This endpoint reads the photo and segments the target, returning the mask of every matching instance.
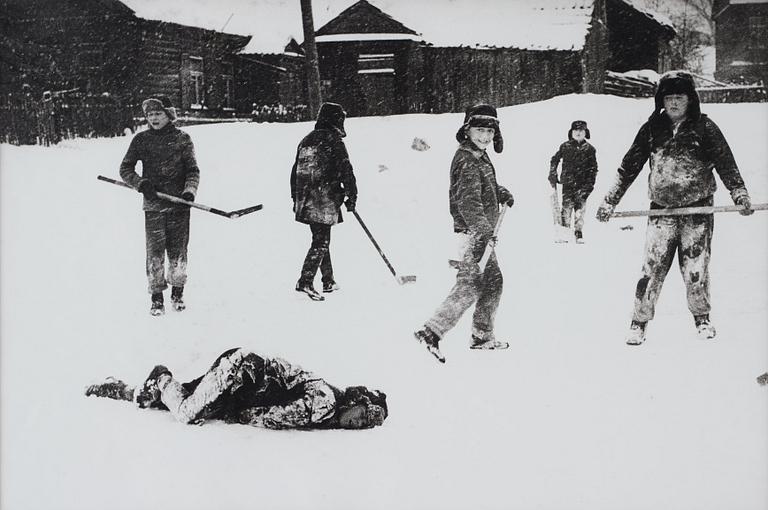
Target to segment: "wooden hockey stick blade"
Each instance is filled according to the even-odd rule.
[[[738,212],[744,209],[742,206],[732,205],[734,206],[712,206],[688,207],[644,210],[626,211],[614,212],[610,218],[632,217],[651,216],[673,216],[697,214],[710,214],[724,212]],[[751,209],[755,211],[768,210],[768,202],[761,204],[753,204]]]
[[[259,204],[253,206],[238,210],[232,211],[228,213],[228,217],[234,219],[251,213],[262,209],[264,204]]]
[[[398,276],[397,279],[399,284],[403,285],[403,284],[416,282],[417,277],[414,275],[405,275],[403,276]]]

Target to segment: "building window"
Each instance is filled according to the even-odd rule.
[[[768,45],[768,17],[764,16],[750,16],[748,21],[750,42],[750,48],[766,48]]]
[[[332,81],[330,80],[320,80],[321,97],[330,97],[331,95]]]
[[[366,54],[360,53],[358,59],[358,74],[376,74],[393,75],[395,74],[394,63],[394,53]]]
[[[226,109],[235,109],[234,100],[234,77],[230,75],[223,75],[222,78],[222,82],[224,87],[223,108]]]
[[[189,72],[190,76],[189,89],[189,95],[190,107],[193,109],[199,109],[203,108],[205,101],[204,75],[203,68],[203,57],[191,56],[189,58]]]
[[[77,55],[77,71],[78,75],[77,86],[85,91],[92,92],[98,92],[102,84],[103,71],[102,70],[105,63],[102,49],[94,47],[85,43]]]

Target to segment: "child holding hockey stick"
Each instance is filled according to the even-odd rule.
[[[146,271],[151,302],[150,312],[154,317],[165,313],[163,293],[170,283],[172,287],[171,298],[174,311],[183,311],[186,306],[183,300],[183,292],[187,277],[187,252],[190,228],[190,206],[163,200],[157,196],[157,191],[179,197],[190,202],[194,201],[199,182],[199,173],[193,144],[189,135],[175,126],[176,112],[167,96],[157,96],[146,99],[141,105],[150,129],[135,135],[120,166],[120,176],[128,184],[144,195],[143,208],[145,215],[146,257]],[[142,161],[142,176],[136,174],[135,167],[138,161]],[[166,279],[165,270],[166,253],[168,260],[168,274]]]
[[[582,120],[577,120],[572,122],[568,135],[568,140],[561,145],[550,161],[549,181],[552,187],[556,189],[558,183],[562,183],[562,191],[561,214],[560,222],[563,227],[570,228],[572,215],[574,222],[574,236],[577,243],[583,243],[583,232],[584,216],[586,200],[594,189],[597,171],[596,150],[586,139],[590,139],[590,133],[586,122]],[[557,173],[557,169],[562,159],[562,166],[559,179]]]
[[[476,303],[473,319],[470,349],[508,349],[509,343],[495,339],[494,322],[502,291],[503,279],[495,253],[491,251],[485,267],[481,269],[479,263],[490,243],[492,249],[494,230],[499,214],[499,205],[511,207],[514,202],[512,194],[497,183],[495,170],[485,149],[492,143],[497,154],[503,150],[503,141],[495,108],[485,103],[467,108],[463,124],[455,136],[460,144],[455,154],[450,171],[449,209],[454,221],[454,230],[462,239],[462,251],[459,263],[456,283],[444,301],[422,328],[414,334],[440,362],[446,362],[438,346],[445,333],[454,327],[468,308]]]
[[[716,124],[700,110],[700,102],[692,76],[685,71],[671,71],[661,76],[655,96],[655,108],[648,120],[642,125],[618,170],[615,183],[606,195],[597,213],[597,219],[604,222],[609,220],[616,206],[642,169],[646,161],[651,161],[648,191],[652,209],[711,206],[716,185],[713,169],[717,172],[735,204],[743,207],[740,213],[745,216],[753,213],[750,197],[727,141]],[[665,278],[676,254],[686,288],[688,305],[700,339],[713,339],[717,333],[710,320],[710,296],[709,263],[714,222],[713,213],[676,216],[649,216],[642,273],[636,287],[634,311],[626,342],[630,345],[640,345],[646,340],[646,325],[654,316],[656,304]]]

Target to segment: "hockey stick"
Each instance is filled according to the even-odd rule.
[[[497,238],[504,216],[508,207],[503,206],[497,219],[491,239],[486,246],[483,254],[478,264],[481,273],[483,272],[490,256],[495,247],[495,241],[492,241]],[[451,259],[449,259],[449,265],[455,269],[459,269],[468,264],[467,262]]]
[[[745,209],[741,206],[734,205],[732,206],[711,206],[689,207],[643,210],[627,211],[614,212],[610,218],[632,217],[651,216],[676,216],[698,214],[710,214],[724,212],[737,212]],[[752,205],[753,211],[768,210],[768,203],[756,204]]]
[[[352,212],[383,260],[397,281],[400,285],[416,281],[416,275],[410,275],[398,276],[395,270],[372,235],[356,210],[353,210]]]
[[[229,212],[218,209],[198,203],[185,200],[175,196],[170,195],[160,192],[156,192],[157,196],[164,200],[185,205],[221,216],[233,219],[256,211],[262,209],[263,205],[259,204],[251,207]],[[136,189],[126,183],[100,175],[96,179],[129,189]]]

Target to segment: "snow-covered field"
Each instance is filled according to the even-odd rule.
[[[54,148],[0,146],[2,432],[1,509],[466,509],[765,509],[768,505],[768,390],[754,380],[768,369],[768,214],[720,214],[716,220],[711,268],[715,342],[697,340],[677,265],[670,271],[645,345],[634,349],[623,344],[642,258],[645,224],[642,218],[598,224],[593,214],[635,132],[652,109],[652,101],[579,94],[500,110],[506,151],[492,156],[501,182],[516,194],[516,205],[506,216],[498,248],[505,284],[496,333],[512,343],[508,352],[470,352],[468,317],[444,338],[445,365],[438,364],[411,336],[451,288],[454,273],[447,264],[453,244],[447,201],[447,175],[461,114],[348,119],[346,141],[359,182],[359,211],[400,274],[418,274],[417,284],[398,286],[352,216],[333,230],[332,253],[341,291],[316,304],[292,291],[309,241],[308,227],[293,222],[288,181],[296,144],[312,125],[243,124],[190,127],[202,173],[198,201],[227,210],[263,202],[264,210],[233,221],[193,210],[187,311],[154,318],[148,314],[140,195],[95,180],[100,173],[114,178],[130,138],[67,141]],[[383,427],[366,431],[273,431],[214,422],[199,427],[176,424],[167,413],[137,410],[128,403],[83,397],[83,387],[110,374],[138,384],[156,363],[165,363],[184,381],[203,372],[221,351],[239,345],[296,362],[340,386],[363,384],[386,391],[391,414]],[[553,244],[547,175],[549,159],[577,117],[588,121],[601,170],[590,202],[584,246]],[[755,203],[768,201],[768,104],[703,105],[729,139]],[[618,209],[646,208],[646,172],[642,173]],[[409,148],[415,135],[433,146],[424,153]],[[715,204],[731,204],[722,185]]]

